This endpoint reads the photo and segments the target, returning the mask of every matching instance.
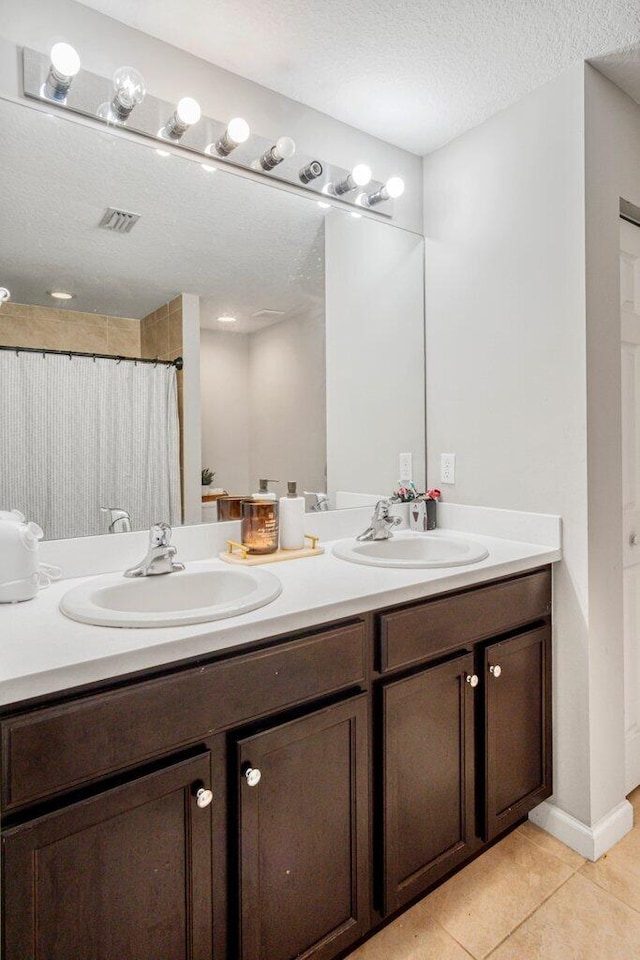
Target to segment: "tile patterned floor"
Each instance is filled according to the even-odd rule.
[[[349,960],[640,960],[640,787],[629,798],[634,806],[636,824],[631,832],[597,863],[590,863],[551,836],[527,822],[351,954]]]

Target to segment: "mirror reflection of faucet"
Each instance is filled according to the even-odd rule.
[[[130,513],[123,509],[115,507],[100,507],[101,513],[109,514],[111,521],[107,532],[114,534],[117,533],[132,532]]]
[[[359,541],[382,540],[392,539],[393,535],[392,528],[401,524],[403,519],[398,516],[392,516],[390,510],[392,505],[390,499],[378,501],[375,507],[370,526],[362,533],[355,538]]]
[[[315,492],[303,490],[304,496],[316,497],[315,502],[310,505],[309,512],[324,512],[329,510],[329,497],[327,493],[321,492]]]

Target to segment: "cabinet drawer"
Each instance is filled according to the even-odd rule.
[[[171,751],[228,726],[361,682],[365,674],[365,626],[360,622],[262,651],[197,668],[111,692],[87,697],[68,703],[2,721],[2,782],[4,810],[39,799]]]
[[[432,600],[410,608],[380,616],[379,645],[379,669],[384,672],[424,660],[499,634],[549,615],[551,610],[551,572],[549,568],[524,576],[442,599]]]

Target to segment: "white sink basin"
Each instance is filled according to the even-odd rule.
[[[259,608],[277,598],[282,589],[281,581],[274,575],[263,570],[225,569],[213,563],[201,563],[179,572],[127,580],[122,574],[99,577],[83,583],[67,592],[59,603],[62,613],[74,620],[99,625],[118,627],[149,627],[172,626],[205,622],[231,617]]]
[[[427,533],[418,533],[410,531],[400,531],[389,540],[370,541],[344,540],[334,546],[333,552],[337,557],[351,562],[374,566],[408,568],[431,568],[456,566],[479,562],[488,556],[489,552],[482,543],[450,534],[441,534],[438,530]]]

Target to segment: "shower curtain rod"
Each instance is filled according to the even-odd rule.
[[[177,370],[182,370],[184,365],[183,358],[180,356],[172,360],[164,360],[103,354],[73,351],[0,345],[0,350],[5,351],[18,353],[33,353],[45,355],[59,355],[66,356],[70,359],[73,357],[83,357],[93,359],[106,359],[113,360],[119,363],[123,361],[145,364],[175,366]]]

